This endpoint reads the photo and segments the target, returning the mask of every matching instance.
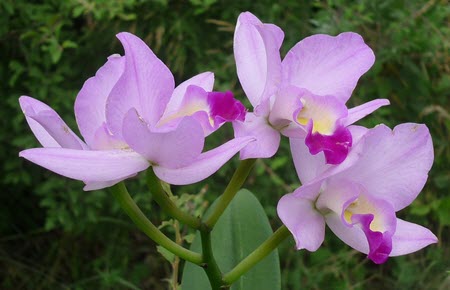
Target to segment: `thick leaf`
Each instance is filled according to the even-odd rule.
[[[244,258],[254,250],[272,234],[272,230],[263,208],[255,196],[247,190],[240,190],[224,213],[218,221],[212,232],[212,242],[214,255],[222,272],[226,273],[230,270]],[[275,250],[268,256],[244,275],[232,285],[231,290],[274,290],[281,289],[280,270],[278,252]],[[182,283],[182,290],[204,290],[211,289],[208,279],[203,269],[193,264],[186,262],[183,272]],[[199,252],[201,251],[201,245],[200,236],[198,233],[190,249]]]

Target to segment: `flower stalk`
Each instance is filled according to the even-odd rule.
[[[162,209],[172,217],[182,223],[191,227],[195,229],[199,229],[201,224],[201,220],[183,211],[177,207],[164,190],[159,179],[155,174],[152,168],[147,169],[147,184],[154,199]]]
[[[231,270],[223,276],[223,282],[228,285],[230,285],[240,278],[244,274],[258,263],[268,255],[275,249],[287,238],[290,234],[289,230],[283,225],[276,231],[264,242],[255,250],[251,253],[245,258],[237,265]]]
[[[240,162],[239,166],[236,170],[232,177],[223,194],[219,198],[217,204],[210,215],[206,219],[205,224],[207,228],[212,229],[216,223],[238,191],[242,186],[254,165],[257,159],[247,159]]]
[[[206,273],[210,283],[212,290],[220,290],[224,284],[222,280],[222,274],[220,269],[215,259],[213,254],[213,250],[211,240],[211,232],[207,229],[201,229],[200,231],[202,247],[202,251],[203,259],[204,263],[201,265]]]
[[[169,251],[183,259],[195,264],[200,265],[203,263],[202,255],[198,253],[188,250],[174,242],[165,235],[149,220],[147,218],[131,197],[124,183],[121,182],[109,188],[122,208],[137,226],[143,232],[156,243],[167,249]]]

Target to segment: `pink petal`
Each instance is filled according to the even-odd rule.
[[[190,164],[184,167],[176,169],[171,169],[160,166],[154,166],[155,174],[162,180],[171,184],[178,185],[192,184],[200,181],[208,177],[214,173],[220,168],[240,150],[254,139],[248,137],[246,138],[236,138],[214,149],[201,154],[200,156]]]
[[[235,134],[235,137],[246,137],[250,136],[256,140],[250,143],[244,148],[241,150],[240,157],[241,160],[252,158],[270,158],[277,152],[280,142],[280,133],[268,124],[266,117],[261,117],[251,113],[247,113],[246,118],[244,122],[238,122],[240,121],[233,122],[233,126]]]
[[[359,232],[355,231],[341,231],[339,226],[334,224],[338,222],[331,219],[330,227],[337,236],[352,247],[359,250],[361,247],[365,250],[367,244],[369,249],[367,253],[369,259],[378,264],[384,263],[387,259],[392,249],[392,236],[396,229],[396,218],[394,209],[390,203],[385,200],[374,197],[368,194],[365,188],[359,184],[346,180],[341,180],[331,179],[317,200],[316,207],[323,212],[333,212],[332,216],[335,214],[340,215],[341,223],[347,227],[360,229],[364,234],[366,238],[366,242],[361,245],[362,241]],[[350,237],[344,236],[349,235]]]
[[[187,88],[192,85],[202,88],[205,92],[210,92],[213,90],[214,80],[214,74],[211,72],[204,72],[193,77],[185,81],[179,85],[175,88],[164,113],[164,117],[173,114],[178,111],[183,101]]]
[[[245,108],[239,100],[234,99],[232,92],[206,92],[203,88],[192,85],[186,88],[185,93],[178,107],[174,110],[165,113],[157,125],[157,127],[165,126],[176,127],[177,125],[183,117],[190,116],[198,121],[202,125],[205,136],[206,136],[217,130],[223,123],[238,120],[243,121],[245,116]]]
[[[347,32],[334,37],[327,35],[315,35],[305,38],[294,46],[287,54],[282,64],[283,76],[283,82],[306,89],[317,95],[331,95],[335,96],[345,103],[350,98],[351,94],[355,87],[359,78],[373,65],[375,58],[373,52],[364,42],[361,36],[355,33]]]
[[[296,122],[296,117],[303,107],[303,102],[302,104],[301,98],[304,94],[303,90],[293,86],[289,86],[284,88],[277,93],[274,102],[270,111],[269,120],[271,125],[281,130],[288,126],[293,122]]]
[[[85,179],[85,185],[83,188],[84,191],[90,191],[97,190],[110,187],[122,181],[131,177],[135,176],[137,174],[133,174],[122,178],[109,181],[86,181]]]
[[[330,166],[326,164],[325,158],[323,152],[313,155],[309,151],[309,149],[306,145],[304,139],[290,138],[290,148],[294,164],[299,178],[302,184],[306,184],[322,174],[322,173]]]
[[[100,182],[105,181],[110,181],[126,177],[146,169],[149,165],[148,161],[138,154],[129,150],[113,150],[103,151],[81,150],[58,148],[36,148],[20,151],[19,156],[56,173],[69,178],[85,181],[91,180]]]
[[[340,176],[356,181],[365,187],[369,194],[388,201],[393,205],[396,211],[400,210],[410,204],[417,196],[423,187],[426,181],[434,158],[432,142],[427,126],[419,124],[407,123],[399,125],[392,131],[384,125],[380,125],[369,131],[363,138],[356,151],[360,151],[358,160],[347,170],[340,173]]]
[[[385,99],[377,99],[372,101],[371,101],[348,110],[348,114],[347,118],[344,119],[342,123],[343,126],[347,126],[352,124],[370,114],[379,108],[390,104],[389,100]]]
[[[360,227],[350,227],[343,223],[342,222],[340,215],[334,212],[330,212],[325,216],[326,220],[326,223],[335,235],[345,243],[354,249],[362,253],[367,254],[369,253],[369,244],[366,237],[364,233]]]
[[[293,192],[293,195],[299,198],[301,198],[311,200],[316,200],[319,196],[321,192],[322,182],[318,181],[320,182],[314,182],[306,184],[304,184]]]
[[[263,24],[251,13],[247,12],[239,16],[234,36],[234,52],[238,76],[245,93],[253,106],[254,108],[258,105],[266,98],[270,97],[276,90],[281,78],[281,60],[279,51],[282,40],[284,36],[282,30],[273,25]]]
[[[137,37],[129,33],[119,33],[117,36],[124,47],[125,53],[125,68],[124,72],[112,90],[107,101],[107,107],[106,116],[108,125],[113,134],[118,137],[122,137],[122,124],[125,114],[132,108],[136,108],[139,113],[150,125],[154,125],[159,121],[172,94],[174,89],[174,82],[173,75],[163,62],[159,60],[145,43]]]
[[[84,84],[77,96],[75,103],[75,114],[80,131],[86,142],[91,148],[95,140],[95,134],[98,128],[102,126],[106,121],[106,101],[112,89],[122,74],[124,69],[125,58],[117,55],[114,55],[109,57],[107,62],[97,71],[95,76],[88,79]]]
[[[355,164],[361,156],[363,150],[363,146],[356,146],[354,145],[364,141],[363,137],[368,131],[368,129],[360,126],[353,125],[348,127],[353,139],[353,145],[346,159],[338,166],[331,166],[326,163],[324,154],[322,152],[315,155],[311,155],[308,148],[305,143],[304,139],[290,138],[291,142],[291,151],[295,167],[298,175],[303,184],[310,183],[319,182],[327,178],[337,175],[342,172],[343,172]]]
[[[83,141],[77,136],[51,107],[33,98],[26,96],[20,96],[19,101],[20,105],[25,115],[27,122],[41,145],[45,147],[59,147],[75,149],[83,149],[87,148]]]
[[[278,216],[279,216],[283,223],[290,231],[293,235],[296,242],[296,246],[298,250],[302,249],[306,249],[309,251],[316,251],[323,242],[325,234],[325,222],[323,217],[315,208],[312,200],[296,197],[292,194],[285,194],[280,200],[277,207]]]
[[[419,250],[431,244],[439,242],[437,238],[431,231],[426,228],[422,226],[399,219],[397,219],[397,226],[396,231],[392,238],[393,247],[390,256],[398,256],[408,254]]]
[[[131,109],[124,118],[123,135],[125,140],[132,149],[142,155],[153,164],[164,167],[173,168],[183,167],[193,162],[199,156],[203,149],[204,143],[204,137],[203,130],[199,123],[190,117],[184,117],[174,130],[166,132],[152,132],[149,127],[138,114],[135,109]]]

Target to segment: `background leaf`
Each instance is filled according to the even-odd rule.
[[[239,191],[227,209],[218,221],[212,232],[212,242],[214,255],[222,272],[226,273],[261,244],[273,233],[268,219],[263,208],[256,197],[248,190],[243,189]],[[279,258],[277,249],[268,256],[233,284],[231,290],[274,290],[281,289]],[[188,290],[211,289],[208,279],[203,269],[193,264],[187,262],[184,268],[182,282],[182,290]],[[191,249],[195,251],[201,251],[200,235],[197,234],[193,243]]]

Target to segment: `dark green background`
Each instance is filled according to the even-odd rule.
[[[169,289],[166,279],[172,276],[171,264],[157,253],[155,245],[138,232],[106,191],[82,192],[82,183],[62,178],[37,166],[18,158],[18,151],[38,146],[21,113],[17,100],[20,95],[29,95],[48,103],[77,131],[73,113],[73,102],[84,81],[95,73],[111,53],[124,53],[114,35],[121,31],[130,31],[143,38],[174,73],[178,82],[205,70],[216,72],[216,90],[232,90],[238,99],[245,100],[236,76],[232,47],[234,25],[240,11],[251,11],[264,21],[278,24],[286,33],[282,54],[304,37],[316,33],[336,34],[346,31],[354,31],[361,34],[374,51],[377,59],[375,65],[360,81],[349,103],[349,107],[377,98],[389,98],[391,106],[381,109],[359,123],[371,127],[381,122],[391,126],[404,122],[425,123],[430,129],[433,139],[436,158],[427,184],[417,200],[408,208],[398,213],[399,217],[421,224],[431,229],[439,237],[439,243],[411,255],[391,259],[384,265],[376,266],[328,232],[324,245],[315,253],[294,250],[292,241],[287,242],[280,248],[283,289],[448,289],[450,202],[449,192],[450,64],[450,6],[447,1],[362,0],[358,1],[281,1],[255,0],[227,1],[223,0],[155,1],[124,0],[120,1],[94,0],[46,1],[4,0],[0,3],[0,74],[1,120],[0,268],[0,289]],[[285,139],[280,150],[272,160],[259,160],[245,186],[261,200],[274,228],[280,225],[275,209],[279,198],[299,185]],[[172,188],[176,194],[189,193],[195,197],[184,195],[190,208],[199,211],[205,208],[202,197],[211,202],[219,195],[238,163],[235,159],[213,176],[200,184]],[[153,222],[158,223],[167,218],[152,202],[140,178],[127,182],[134,197]],[[208,146],[214,146],[232,137],[230,125],[208,138]],[[172,234],[174,228],[167,226],[167,234]],[[189,232],[184,229],[180,233],[188,238]]]

